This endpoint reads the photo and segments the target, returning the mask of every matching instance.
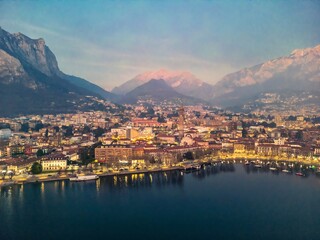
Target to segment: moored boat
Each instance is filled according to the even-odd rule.
[[[282,172],[286,173],[290,173],[291,172],[287,169],[283,169]]]
[[[276,171],[279,170],[275,167],[270,167],[269,169],[272,171]]]
[[[305,176],[305,174],[301,172],[298,172],[294,175],[301,176]]]
[[[85,175],[81,176],[77,175],[74,177],[70,177],[69,180],[72,181],[84,181],[95,180],[99,178],[97,175],[93,175],[93,174],[91,175]]]

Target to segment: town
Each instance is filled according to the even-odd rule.
[[[119,105],[104,101],[105,111],[95,111],[50,115],[30,115],[11,118],[0,118],[0,160],[1,182],[5,183],[9,181],[30,182],[44,179],[49,180],[64,179],[75,174],[82,174],[93,173],[99,174],[123,172],[127,173],[144,170],[173,168],[186,162],[213,159],[266,159],[278,161],[292,161],[318,165],[320,160],[320,120],[319,116],[290,115],[286,112],[279,112],[273,115],[269,115],[261,113],[235,113],[203,105],[189,106],[170,101],[161,103],[150,100],[140,100],[136,105]]]

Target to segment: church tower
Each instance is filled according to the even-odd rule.
[[[181,140],[183,138],[184,134],[184,129],[185,115],[183,106],[181,106],[178,111],[179,117],[178,121],[178,125],[179,139]]]

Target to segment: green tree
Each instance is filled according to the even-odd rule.
[[[85,147],[87,148],[83,148],[80,153],[80,158],[82,165],[83,165],[87,166],[88,164],[93,162],[94,160],[94,155],[91,154],[90,149],[90,148]]]
[[[185,159],[190,160],[194,160],[194,157],[192,152],[190,151],[189,151],[185,153],[184,152],[183,156]]]
[[[42,149],[38,149],[37,154],[36,152],[37,157],[40,157],[44,155],[44,151]]]
[[[45,138],[48,138],[49,131],[47,130],[49,129],[46,129],[45,134]]]
[[[303,140],[303,131],[302,130],[298,130],[295,135],[295,138],[298,140]]]
[[[245,138],[247,137],[248,133],[248,131],[244,128],[243,127],[242,133],[242,137]]]
[[[93,130],[93,133],[96,138],[100,137],[105,133],[105,129],[98,127],[97,129]]]
[[[29,124],[27,123],[23,123],[21,126],[21,131],[24,132],[28,132],[29,130]]]
[[[40,163],[36,162],[34,163],[33,164],[31,168],[31,172],[34,174],[40,174],[42,171],[42,165]]]
[[[44,127],[44,124],[40,123],[36,123],[34,129],[36,131],[38,131]]]
[[[148,114],[153,116],[155,113],[154,109],[152,107],[148,107],[147,112]]]
[[[87,125],[85,125],[82,131],[83,134],[90,133],[91,130],[89,126]]]
[[[59,132],[60,129],[59,126],[55,126],[52,128],[56,131],[54,132]]]

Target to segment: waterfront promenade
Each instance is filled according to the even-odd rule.
[[[0,180],[0,186],[10,185],[17,184],[33,183],[38,182],[44,182],[57,181],[68,180],[71,176],[73,174],[67,174],[63,173],[58,175],[59,174],[45,173],[40,173],[42,174],[33,175],[29,175],[27,178],[26,175],[18,175],[13,177],[12,180],[8,179],[4,180]],[[183,167],[179,166],[161,166],[163,167],[158,167],[143,169],[134,169],[119,171],[114,171],[116,170],[111,171],[105,170],[107,171],[96,171],[96,170],[90,173],[91,174],[95,174],[99,176],[99,177],[124,175],[139,174],[159,172],[165,172],[170,171],[183,170]],[[84,176],[84,173],[79,174]]]
[[[241,163],[245,161],[253,161],[257,160],[267,162],[267,161],[278,162],[284,162],[297,163],[302,164],[308,166],[314,166],[319,167],[320,165],[319,160],[314,160],[310,158],[286,158],[266,156],[255,155],[235,154],[226,154],[224,155],[212,156],[208,156],[201,159],[195,160],[192,162],[200,164],[205,163],[215,163],[223,161],[234,161],[238,163]],[[57,173],[43,173],[36,175],[19,175],[15,176],[11,179],[0,180],[0,186],[3,186],[17,184],[21,184],[39,182],[60,181],[64,180],[68,180],[72,174],[63,172],[59,174]],[[105,167],[102,167],[102,170],[94,170],[89,174],[95,174],[101,177],[106,176],[116,176],[121,175],[140,174],[158,172],[172,171],[179,170],[184,170],[183,163],[181,163],[174,166],[151,166],[145,169],[132,169],[120,171],[118,170],[111,170]],[[87,172],[83,172],[79,175],[83,175]]]

